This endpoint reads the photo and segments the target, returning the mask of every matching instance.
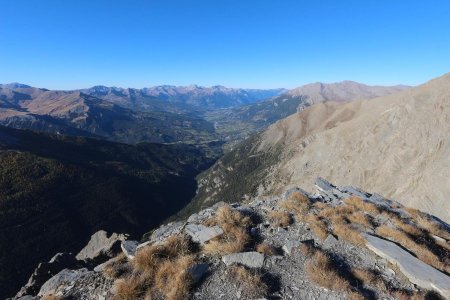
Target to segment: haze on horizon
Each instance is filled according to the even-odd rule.
[[[419,84],[449,71],[450,36],[448,32],[450,25],[450,4],[446,1],[368,1],[363,4],[359,1],[321,1],[317,3],[302,1],[214,1],[197,0],[185,1],[136,1],[126,3],[121,1],[60,1],[56,0],[36,1],[1,1],[0,32],[3,41],[0,50],[0,83],[18,82],[51,89],[74,89],[100,85],[138,88],[159,85],[186,85],[195,84],[203,86],[223,85],[229,87],[258,88],[292,88],[311,82],[332,82],[352,80],[371,85]]]

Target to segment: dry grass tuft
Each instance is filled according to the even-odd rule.
[[[301,193],[299,192],[293,192],[289,198],[281,202],[280,202],[279,206],[291,212],[296,213],[294,214],[302,219],[303,215],[307,214],[311,206],[311,202],[309,198]]]
[[[366,285],[369,285],[374,287],[379,291],[387,291],[388,289],[383,279],[379,273],[375,271],[358,268],[356,269],[352,269],[351,271],[353,276],[357,279],[362,282]]]
[[[359,197],[355,196],[350,197],[344,200],[345,203],[358,209],[362,211],[376,215],[380,213],[381,213],[381,209],[376,205],[370,202],[366,201],[365,201]]]
[[[417,258],[430,265],[440,270],[445,271],[448,267],[433,253],[425,246],[421,244],[419,244],[404,232],[394,228],[384,225],[379,226],[376,231],[377,234],[386,238],[393,240],[415,254]]]
[[[356,212],[352,214],[351,214],[345,217],[349,220],[348,221],[352,223],[361,225],[367,228],[369,227],[369,228],[373,226],[372,222],[371,221],[371,217],[363,212]]]
[[[249,270],[244,267],[240,266],[233,266],[229,268],[229,273],[233,281],[235,281],[238,285],[241,291],[241,297],[245,299],[251,299],[264,298],[268,293],[269,289],[266,283],[264,283],[259,273]]]
[[[267,243],[263,242],[263,243],[258,244],[255,249],[258,252],[263,254],[267,256],[271,256],[276,255],[277,252],[275,247]]]
[[[328,231],[326,222],[321,217],[314,215],[306,215],[305,220],[309,225],[314,234],[322,240],[326,239],[329,233]]]
[[[170,300],[187,299],[189,294],[190,287],[192,283],[192,279],[187,270],[194,264],[194,256],[182,256],[175,260],[166,260],[160,265],[155,275],[153,290],[155,294],[163,295],[165,300]]]
[[[116,280],[114,284],[115,286],[115,292],[114,299],[125,300],[131,300],[139,298],[143,296],[145,292],[147,278],[142,276],[136,275],[132,275],[125,278]]]
[[[345,205],[341,206],[335,206],[337,207],[328,206],[324,209],[323,209],[319,212],[319,216],[333,220],[334,219],[335,219],[339,220],[348,215],[355,213],[355,208],[351,206]]]
[[[129,273],[133,270],[131,266],[128,262],[128,260],[124,253],[122,253],[107,263],[103,268],[102,273],[108,278],[117,278],[124,275]]]
[[[269,214],[269,219],[272,224],[272,226],[285,227],[286,227],[292,224],[293,221],[291,216],[289,213],[281,211],[270,211]]]
[[[364,238],[363,238],[358,230],[352,228],[352,226],[345,224],[335,224],[333,228],[333,233],[339,237],[339,238],[347,241],[358,246],[365,246],[366,242]]]
[[[191,248],[190,241],[188,237],[184,235],[175,235],[168,238],[165,243],[157,245],[153,245],[145,247],[139,251],[137,253],[132,263],[134,267],[134,269],[140,272],[145,273],[149,276],[152,276],[156,270],[158,265],[165,260],[175,259],[181,256],[189,255],[191,252]]]
[[[231,207],[226,205],[219,208],[218,208],[214,219],[216,223],[216,225],[230,225],[242,227],[247,227],[253,224],[252,223],[252,222],[250,218],[251,217],[245,216],[240,212],[231,208],[229,208]]]
[[[251,241],[251,237],[248,233],[248,227],[252,224],[251,219],[247,216],[245,216],[237,210],[232,210],[229,206],[224,206],[219,208],[214,218],[209,221],[209,225],[218,225],[224,230],[224,234],[210,241],[203,246],[203,252],[207,254],[219,254],[221,255],[239,252],[243,251]]]
[[[315,253],[315,249],[313,245],[305,243],[302,243],[299,247],[300,251],[306,256],[310,256],[314,254]]]
[[[324,287],[335,290],[349,292],[351,291],[351,286],[349,282],[340,274],[339,269],[327,253],[318,249],[313,255],[307,262],[305,267],[307,274],[310,279],[317,284]]]
[[[194,264],[194,258],[190,240],[186,235],[175,235],[167,239],[165,243],[156,245],[152,245],[145,247],[138,251],[131,264],[133,268],[132,274],[125,278],[116,280],[115,285],[116,290],[115,299],[126,300],[143,298],[145,295],[145,299],[162,298],[169,300],[187,299],[192,281],[187,269]]]
[[[392,291],[392,295],[395,299],[400,300],[422,300],[427,299],[423,293],[419,292],[415,292],[413,293],[408,291],[402,290],[398,290],[393,292]]]
[[[449,232],[438,223],[429,217],[422,213],[419,217],[417,217],[414,219],[416,223],[430,233],[430,234],[438,236],[448,241],[450,241],[450,232]]]

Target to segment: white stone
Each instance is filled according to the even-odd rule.
[[[259,268],[263,267],[264,261],[264,257],[265,256],[260,253],[256,252],[243,252],[239,253],[235,253],[226,255],[222,257],[222,261],[228,266],[234,264],[234,263],[243,265],[252,268]]]
[[[223,231],[219,226],[207,227],[203,225],[199,224],[188,224],[185,228],[186,233],[190,235],[191,236],[193,241],[202,244],[214,238],[223,234]]]

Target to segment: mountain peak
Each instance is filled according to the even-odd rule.
[[[28,85],[15,82],[12,83],[6,84],[4,84],[0,85],[0,87],[8,88],[11,89],[26,88],[30,88],[32,87]]]

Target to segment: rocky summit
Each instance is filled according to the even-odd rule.
[[[357,188],[336,186],[319,177],[315,183],[317,193],[311,194],[299,188],[290,189],[278,197],[256,199],[245,204],[221,202],[193,214],[185,220],[165,224],[145,235],[141,241],[129,240],[127,235],[109,234],[103,231],[94,234],[86,247],[78,255],[59,253],[48,262],[41,263],[14,299],[257,299],[450,299],[450,226],[432,216],[376,194],[369,194]]]

